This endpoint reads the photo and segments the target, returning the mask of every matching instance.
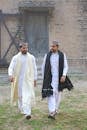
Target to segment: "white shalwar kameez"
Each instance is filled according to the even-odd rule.
[[[26,115],[31,115],[31,104],[28,104],[30,102],[28,100],[26,105],[25,103],[24,105],[22,102],[22,97],[24,93],[22,92],[25,91],[24,89],[23,91],[23,83],[25,71],[28,71],[26,69],[27,65],[26,67],[27,63],[26,65],[27,57],[27,55],[25,54],[26,55],[21,54],[21,58],[19,59],[21,59],[20,63],[21,61],[21,66],[20,71],[18,85],[18,107],[21,112],[22,113]],[[13,72],[15,68],[17,60],[17,55],[13,57],[9,67],[8,72],[9,76],[12,76],[14,72]],[[34,80],[37,80],[37,69],[35,59],[33,55],[32,60],[34,67]],[[26,95],[28,95],[29,91],[28,92],[26,88],[25,98],[26,98]]]
[[[59,69],[58,71],[59,65],[59,56],[57,52],[56,53],[52,53],[51,57],[50,58],[51,70],[52,76],[52,80],[51,85],[53,88],[53,96],[52,94],[49,98],[48,96],[48,105],[49,113],[54,113],[52,112],[58,111],[60,102],[61,100],[61,92],[58,92],[58,91],[59,77],[58,79],[59,75],[58,76],[59,72]],[[68,66],[66,56],[64,53],[64,63],[63,76],[66,76],[68,70]],[[42,74],[44,77],[44,70],[46,58],[46,55],[45,55],[42,66]]]

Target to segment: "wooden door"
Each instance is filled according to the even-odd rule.
[[[25,23],[24,21],[25,35],[26,40],[29,44],[29,51],[37,57],[39,56],[43,56],[46,52],[47,54],[49,44],[48,31],[48,24],[47,15],[46,13],[34,12],[29,13],[28,11],[26,12],[25,13],[25,21],[24,19]]]

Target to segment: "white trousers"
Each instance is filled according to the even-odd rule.
[[[31,115],[31,104],[23,104],[22,101],[22,87],[19,87],[18,90],[18,98],[19,96],[18,101],[18,107],[21,113],[27,115],[25,116],[30,115]]]
[[[19,97],[18,103],[18,107],[21,113],[27,115],[25,116],[30,115],[31,115],[31,105],[27,104],[22,104],[22,99],[21,101]]]
[[[58,111],[61,99],[61,92],[57,92],[59,91],[57,90],[52,93],[54,94],[49,97],[48,98],[48,105],[49,113],[55,113],[53,112]]]

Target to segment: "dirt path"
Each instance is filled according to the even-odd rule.
[[[4,101],[9,100],[10,100],[10,84],[3,84],[5,85],[0,85],[0,103],[1,105]],[[87,93],[87,80],[82,79],[84,80],[80,79],[72,79],[72,81],[76,90],[79,92],[80,91],[85,91],[83,92]],[[39,96],[40,87],[37,87],[38,94]]]
[[[0,86],[0,104],[1,104],[6,101],[10,99],[10,87],[5,85],[6,86]]]

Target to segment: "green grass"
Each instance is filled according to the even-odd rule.
[[[71,108],[68,108],[70,107],[64,108],[64,104],[63,101],[61,105],[61,110],[59,114],[59,115],[56,116],[56,120],[51,120],[47,118],[47,112],[43,114],[42,112],[41,114],[41,110],[37,109],[33,109],[32,113],[33,115],[32,114],[32,119],[28,121],[28,120],[25,119],[23,115],[22,115],[17,112],[17,108],[15,107],[16,108],[12,108],[7,104],[1,105],[0,108],[0,130],[29,130],[27,129],[34,130],[87,130],[87,125],[86,127],[87,121],[87,117],[86,113],[87,115],[86,109],[81,108],[80,110],[73,108],[75,107]],[[65,106],[66,107],[66,104]]]
[[[9,100],[0,105],[0,130],[87,130],[87,89],[85,86],[84,89],[81,89],[81,87],[79,88],[75,88],[72,92],[64,91],[62,95],[62,99],[60,107],[60,113],[56,116],[56,120],[52,120],[47,118],[48,114],[47,102],[46,100],[42,101],[41,102],[40,95],[39,91],[36,92],[36,96],[37,98],[36,102],[37,102],[35,107],[33,108],[32,109],[32,116],[31,120],[26,120],[23,114],[22,116],[18,111],[17,106],[15,107],[11,107],[9,101]]]

